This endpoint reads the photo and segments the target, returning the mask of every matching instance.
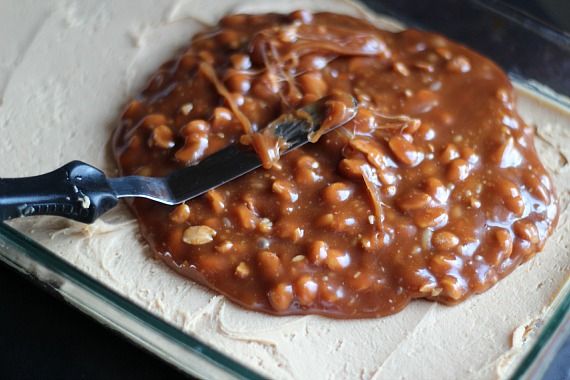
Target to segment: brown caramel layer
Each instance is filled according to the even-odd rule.
[[[179,272],[206,285],[245,307],[277,314],[318,314],[346,318],[388,315],[402,309],[412,298],[425,298],[451,304],[487,289],[541,249],[557,222],[557,202],[552,183],[533,148],[533,132],[515,112],[512,86],[504,73],[491,61],[464,47],[435,34],[411,30],[395,33],[383,31],[362,20],[335,14],[298,11],[288,15],[233,15],[223,18],[217,26],[195,36],[185,52],[159,69],[141,95],[127,107],[115,139],[115,150],[121,173],[160,176],[186,165],[192,165],[228,144],[239,142],[243,136],[259,136],[266,125],[281,115],[326,96],[353,95],[358,101],[358,115],[346,125],[256,171],[182,205],[170,207],[140,199],[131,203],[147,241],[163,260]]]

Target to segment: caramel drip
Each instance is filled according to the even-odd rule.
[[[244,133],[248,134],[252,132],[252,127],[251,123],[247,117],[241,111],[239,107],[235,102],[227,88],[224,85],[219,79],[212,65],[206,62],[201,62],[199,66],[200,71],[210,80],[215,87],[218,93],[227,101],[229,106],[241,124],[244,130]]]

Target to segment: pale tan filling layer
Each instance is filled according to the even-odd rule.
[[[519,113],[529,124],[538,126],[537,148],[544,163],[553,176],[560,198],[561,215],[558,228],[542,253],[487,292],[452,308],[428,302],[415,302],[400,313],[383,319],[340,321],[314,317],[275,317],[243,310],[199,286],[181,278],[152,257],[148,247],[141,243],[136,223],[123,206],[92,226],[46,217],[23,219],[10,223],[86,272],[144,307],[268,376],[285,379],[294,378],[330,379],[347,378],[441,378],[485,379],[504,374],[515,350],[511,351],[513,331],[540,318],[568,277],[570,236],[570,114],[519,90]],[[11,2],[0,15],[0,22],[7,30],[0,38],[0,128],[0,177],[33,175],[48,171],[73,159],[81,159],[113,174],[115,169],[109,153],[104,150],[123,104],[143,86],[147,76],[180,47],[205,23],[213,23],[228,11],[267,12],[306,8],[362,15],[362,9],[346,1],[309,0],[271,1],[208,0],[159,2],[148,0],[134,2],[62,1],[27,1]],[[396,24],[374,19],[392,30]],[[518,329],[515,341],[518,346],[523,339]]]

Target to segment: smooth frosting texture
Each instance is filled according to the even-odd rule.
[[[520,90],[518,111],[529,125],[538,125],[536,143],[540,157],[553,177],[559,194],[561,214],[557,229],[544,250],[489,291],[454,307],[425,302],[415,302],[399,314],[381,319],[338,321],[314,316],[296,317],[274,317],[244,310],[178,275],[153,258],[149,248],[141,242],[136,223],[124,205],[90,226],[52,217],[38,217],[13,221],[11,225],[38,241],[87,273],[161,317],[262,373],[275,378],[419,378],[437,374],[441,378],[492,378],[505,374],[514,355],[510,350],[515,330],[515,349],[522,339],[518,326],[536,323],[569,276],[570,134],[570,115]],[[24,1],[4,4],[0,20],[5,30],[0,45],[5,53],[0,58],[0,125],[5,134],[0,141],[0,177],[33,175],[49,171],[73,159],[79,159],[99,167],[111,175],[117,173],[106,145],[119,117],[120,107],[143,86],[149,74],[187,42],[192,34],[229,12],[289,11],[299,8],[326,10],[364,16],[362,8],[346,1],[230,1],[102,2],[54,1]],[[381,26],[392,29],[398,25],[377,19]]]

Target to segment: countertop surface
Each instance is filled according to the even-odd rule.
[[[130,343],[126,339],[96,322],[32,283],[25,277],[0,263],[0,353],[0,379],[52,379],[153,379],[158,378],[165,379],[188,378],[164,362]],[[529,14],[564,31],[570,32],[570,3],[566,0],[505,0],[505,2],[517,7]],[[544,378],[555,380],[570,380],[570,341],[567,341],[558,353],[557,357]]]

